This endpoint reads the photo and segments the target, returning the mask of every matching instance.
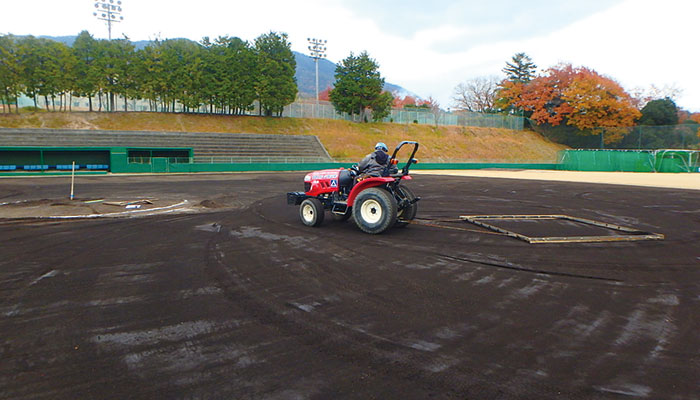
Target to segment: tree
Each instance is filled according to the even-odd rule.
[[[605,142],[610,143],[619,141],[626,132],[621,127],[631,127],[640,115],[631,96],[625,92],[619,84],[610,78],[604,77],[592,70],[584,67],[576,68],[567,63],[547,70],[545,74],[526,83],[518,82],[504,82],[502,89],[499,93],[503,102],[507,106],[530,112],[532,120],[541,125],[557,126],[564,123],[577,129],[578,135],[598,135],[606,128]]]
[[[124,98],[124,111],[128,110],[128,99],[148,99],[151,111],[199,110],[205,105],[212,112],[239,114],[252,110],[255,99],[259,101],[261,115],[281,115],[284,107],[294,101],[298,92],[294,76],[296,64],[287,35],[273,32],[257,37],[254,46],[238,38],[219,37],[212,43],[206,36],[200,44],[184,39],[169,40],[152,42],[142,50],[136,51],[127,37],[117,40],[96,40],[85,30],[77,36],[72,49],[58,42],[29,36],[18,38],[0,35],[0,103],[4,112],[9,109],[4,105],[18,102],[17,97],[22,93],[33,99],[36,107],[38,97],[43,96],[48,111],[52,101],[56,110],[56,97],[61,98],[61,108],[70,103],[66,98],[68,94],[88,98],[92,112],[94,96],[99,99],[99,111],[104,107],[111,111],[116,109],[115,99],[117,95]],[[391,95],[384,95],[372,104],[376,116],[386,115]]]
[[[183,106],[185,111],[198,108],[204,100],[202,89],[204,82],[203,74],[204,48],[199,44],[186,39],[164,40],[162,50],[162,57],[166,78],[163,97],[167,98],[166,109],[175,112],[175,106],[178,101]]]
[[[424,103],[430,111],[433,116],[436,128],[439,125],[440,119],[442,115],[442,111],[440,107],[440,105],[438,101],[432,98],[432,96],[429,96],[428,100]]]
[[[8,112],[11,112],[11,103],[15,103],[16,112],[19,113],[17,98],[20,90],[20,67],[17,52],[18,52],[16,40],[11,34],[4,36],[0,36],[0,101],[3,105],[3,113],[5,110],[5,104],[8,104]]]
[[[49,95],[54,100],[56,96],[66,91],[68,83],[66,76],[67,72],[65,67],[69,51],[65,44],[46,39],[38,39],[32,36],[22,37],[18,42],[17,53],[19,64],[19,74],[24,93],[29,97],[33,98],[35,107],[37,103],[37,96],[43,96],[48,111],[48,101]]]
[[[125,110],[127,93],[134,84],[132,75],[134,74],[134,47],[128,39],[119,39],[117,40],[102,40],[98,41],[99,57],[96,64],[99,76],[98,85],[108,96],[108,111],[116,111],[116,106],[115,95],[122,95],[125,99]]]
[[[690,115],[689,118],[691,120],[698,124],[700,124],[700,113],[694,113]]]
[[[97,46],[97,41],[86,31],[82,31],[77,37],[72,47],[73,54],[77,61],[74,71],[75,80],[71,89],[74,95],[81,97],[87,97],[89,104],[89,112],[93,111],[92,97],[96,94],[98,88],[99,74],[97,66],[97,62],[100,55]]]
[[[663,99],[651,100],[641,109],[641,116],[639,120],[639,125],[648,125],[652,126],[665,125],[674,125],[679,123],[678,108],[673,100],[667,97]]]
[[[363,51],[360,55],[356,56],[352,53],[338,64],[335,71],[335,87],[330,94],[331,103],[338,112],[345,112],[351,115],[360,115],[363,121],[367,120],[366,112],[373,107],[381,107],[383,103],[379,101],[384,84],[384,80],[378,70],[379,66],[376,61],[370,58],[367,52]],[[373,110],[375,114],[380,110]]]
[[[295,100],[298,90],[295,77],[296,63],[287,34],[283,33],[270,32],[255,39],[256,64],[258,71],[256,88],[261,114],[269,116],[274,114],[281,115],[284,107]]]
[[[526,83],[534,78],[537,66],[532,62],[531,58],[524,53],[517,53],[512,58],[512,62],[506,62],[506,67],[501,70],[506,73],[506,79],[512,82]]]
[[[396,108],[415,107],[417,104],[417,100],[414,96],[407,95],[406,96],[402,98],[398,96],[394,98],[393,107]]]
[[[149,100],[149,107],[151,111],[156,111],[159,104],[165,95],[165,65],[163,59],[163,50],[162,42],[157,40],[136,53],[136,74],[139,78],[141,91],[140,97]]]
[[[223,61],[225,62],[224,70],[226,74],[229,88],[227,99],[228,105],[232,113],[237,114],[241,114],[245,111],[250,109],[256,98],[256,83],[259,78],[258,74],[256,54],[248,43],[238,38],[227,38],[224,40],[216,40],[221,44],[226,46],[225,48]],[[292,88],[288,76],[286,86],[289,93],[284,93],[288,97],[296,86]]]
[[[571,84],[563,92],[561,97],[571,108],[571,112],[567,117],[567,124],[574,126],[583,132],[593,135],[605,133],[605,143],[612,143],[619,142],[629,131],[624,128],[632,127],[641,114],[637,109],[634,101],[617,82],[609,78],[599,75],[595,71],[582,67],[578,71]]]
[[[324,90],[319,93],[319,100],[322,101],[330,101],[330,93],[332,89],[333,88],[329,86]]]
[[[490,76],[488,77],[478,77],[459,84],[455,87],[452,98],[454,107],[458,110],[474,112],[487,113],[493,112],[496,108],[496,103],[499,87],[498,77]]]
[[[392,94],[385,91],[380,94],[369,106],[372,111],[372,119],[376,122],[381,120],[385,118],[390,115],[394,99]]]

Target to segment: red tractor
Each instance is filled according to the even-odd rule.
[[[352,216],[357,226],[366,233],[379,234],[394,226],[405,227],[415,218],[417,211],[417,201],[421,200],[402,182],[413,178],[409,175],[409,167],[418,161],[414,158],[419,146],[417,142],[403,141],[396,147],[381,177],[369,177],[356,182],[357,171],[354,167],[350,169],[331,169],[312,172],[306,175],[304,179],[305,192],[288,192],[286,201],[291,205],[300,205],[299,213],[301,220],[305,225],[315,227],[320,225],[324,220],[325,210],[329,210],[334,220],[345,221]],[[396,168],[398,161],[396,155],[404,145],[414,145],[410,157],[401,171]]]

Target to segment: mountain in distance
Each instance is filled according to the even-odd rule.
[[[296,72],[297,85],[299,90],[300,96],[305,97],[315,98],[315,62],[313,58],[302,53],[294,51],[295,58],[297,63]],[[322,92],[328,88],[334,86],[335,80],[335,72],[336,64],[324,59],[318,59],[319,85],[319,92]],[[396,96],[404,97],[408,95],[417,98],[421,97],[411,92],[396,84],[385,82],[384,89]]]
[[[309,56],[299,52],[293,51],[297,65],[295,75],[300,96],[304,98],[315,98],[316,82],[315,60]],[[322,92],[328,88],[334,86],[336,64],[324,59],[319,59],[319,92]],[[395,96],[403,97],[410,96],[417,98],[421,97],[398,85],[386,82],[384,88]],[[63,43],[68,46],[72,46],[77,36],[39,36],[41,37]],[[152,42],[148,40],[131,41],[137,50],[143,49]]]

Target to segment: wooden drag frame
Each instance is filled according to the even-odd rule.
[[[545,243],[577,243],[600,242],[634,241],[651,240],[662,240],[666,237],[663,234],[641,231],[637,229],[581,218],[565,215],[461,215],[459,218],[464,221],[534,244]],[[567,220],[626,233],[619,235],[593,236],[562,236],[540,237],[531,237],[493,225],[483,221],[516,220],[556,220],[554,219]]]

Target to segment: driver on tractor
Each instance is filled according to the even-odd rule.
[[[375,151],[369,154],[362,159],[359,164],[353,165],[351,169],[357,174],[356,181],[357,182],[369,177],[379,177],[383,175],[389,162],[388,147],[382,142],[378,142],[375,146]],[[389,174],[393,174],[399,172],[396,166],[392,165],[389,170]]]

